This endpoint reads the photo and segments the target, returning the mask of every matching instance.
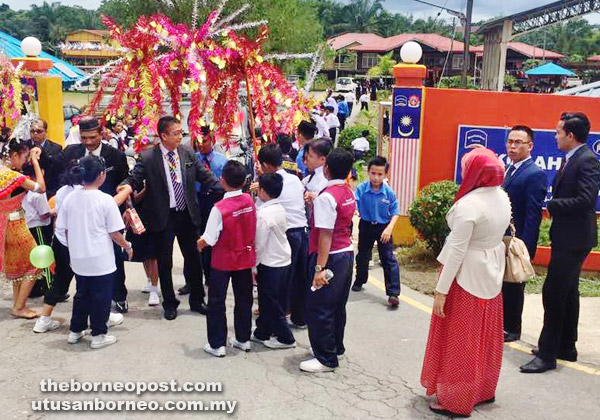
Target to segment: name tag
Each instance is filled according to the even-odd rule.
[[[16,221],[21,219],[21,213],[20,211],[16,211],[16,212],[9,213],[8,217],[9,221]]]
[[[383,204],[390,204],[390,200],[386,199],[382,199],[381,202]]]

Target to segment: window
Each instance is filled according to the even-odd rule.
[[[368,69],[378,64],[378,55],[375,53],[363,53],[362,58],[362,68]]]
[[[462,69],[463,65],[463,56],[458,54],[453,54],[452,59],[452,68],[456,70],[457,69]]]

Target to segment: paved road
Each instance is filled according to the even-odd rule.
[[[418,382],[430,317],[426,310],[431,304],[430,298],[404,288],[403,296],[410,304],[403,300],[398,311],[388,311],[382,287],[380,268],[372,271],[373,278],[362,293],[352,293],[348,305],[347,356],[335,373],[313,375],[300,372],[297,365],[308,356],[309,343],[306,331],[296,332],[298,347],[292,350],[271,351],[257,346],[253,352],[245,353],[228,348],[227,358],[217,359],[203,353],[202,348],[206,342],[206,325],[204,317],[187,311],[187,302],[182,303],[179,318],[171,323],[162,319],[160,309],[146,306],[146,296],[139,292],[145,282],[141,264],[127,264],[131,309],[123,324],[112,330],[119,340],[116,345],[100,350],[91,350],[87,344],[67,345],[67,327],[41,335],[30,332],[34,321],[15,320],[9,316],[10,298],[9,289],[2,287],[0,303],[0,407],[3,419],[66,418],[66,413],[31,412],[32,401],[47,398],[55,400],[84,400],[98,398],[109,400],[232,400],[238,403],[232,418],[247,419],[369,419],[383,418],[406,419],[436,418],[427,409],[428,400]],[[523,375],[518,372],[518,366],[530,358],[526,353],[506,347],[496,403],[479,409],[471,416],[476,419],[547,419],[600,418],[599,402],[600,376],[561,366],[556,371],[541,375]],[[39,390],[42,379],[90,381],[217,381],[223,382],[223,392],[215,394],[145,394],[137,398],[135,394],[80,393],[44,394]],[[172,418],[172,413],[111,412],[99,414],[85,413],[83,418],[123,419],[128,418]],[[69,319],[71,302],[57,306],[56,316]],[[197,418],[198,414],[189,412],[178,413],[177,418]],[[208,418],[226,418],[225,414],[203,413]],[[175,273],[181,273],[182,262],[179,258],[175,263]],[[229,299],[229,325],[232,332],[232,307]],[[183,284],[182,274],[176,274],[174,283]],[[33,307],[42,305],[38,298]]]

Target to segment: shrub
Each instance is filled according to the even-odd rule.
[[[340,133],[338,142],[338,146],[353,151],[351,143],[355,139],[362,136],[362,130],[369,130],[370,133],[367,139],[369,141],[370,147],[369,152],[365,156],[364,160],[367,161],[376,154],[377,148],[377,141],[376,136],[377,130],[369,125],[363,124],[356,124],[351,127],[347,127]]]
[[[450,231],[446,221],[446,215],[452,206],[459,187],[452,181],[442,181],[429,184],[421,190],[409,210],[409,219],[412,225],[419,233],[427,243],[427,247],[436,255],[441,251],[445,240]]]

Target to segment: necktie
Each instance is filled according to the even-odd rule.
[[[504,184],[505,186],[509,184],[515,171],[516,171],[516,167],[512,165],[508,168],[508,169],[506,174]]]
[[[210,161],[209,161],[207,156],[205,155],[203,159],[204,165],[206,169],[210,172],[211,172],[211,170]]]
[[[567,162],[567,158],[566,157],[562,159],[560,167],[558,173],[561,174],[562,174],[565,166],[566,166]]]
[[[185,197],[182,183],[178,178],[176,171],[176,164],[175,155],[173,151],[168,151],[167,155],[169,163],[169,170],[174,192],[175,199],[176,203],[176,210],[180,211],[185,209],[186,205]]]

